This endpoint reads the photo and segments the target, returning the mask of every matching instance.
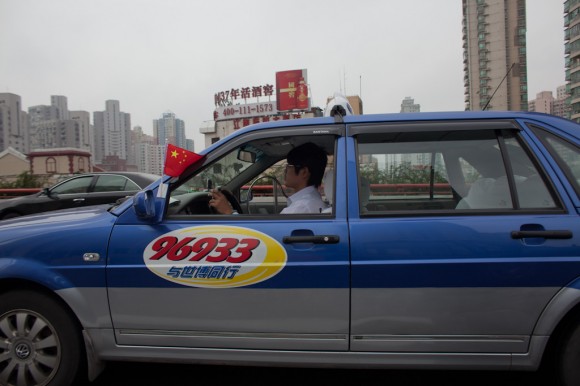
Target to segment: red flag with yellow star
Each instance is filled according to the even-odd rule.
[[[168,143],[167,148],[164,169],[164,174],[172,177],[176,177],[180,176],[183,171],[189,166],[193,164],[203,158],[203,156],[187,150],[178,147]]]

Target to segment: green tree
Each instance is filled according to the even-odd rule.
[[[16,180],[11,182],[3,181],[0,182],[0,188],[38,188],[42,187],[44,181],[39,178],[39,176],[34,175],[27,171],[20,174],[16,179]]]

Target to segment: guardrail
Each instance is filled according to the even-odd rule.
[[[406,183],[404,184],[400,183],[398,184],[370,184],[370,194],[373,195],[387,196],[392,195],[402,195],[406,196],[426,194],[430,192],[431,188],[431,185],[427,183],[416,183],[418,184]],[[447,183],[434,183],[432,188],[434,194],[452,194],[451,186]]]
[[[33,194],[38,192],[42,190],[39,188],[7,188],[5,189],[0,189],[0,199],[6,199]]]
[[[430,189],[430,184],[370,184],[370,194],[373,195],[387,196],[392,195],[415,195],[428,193]],[[39,192],[41,188],[14,188],[12,189],[0,189],[0,199],[10,198],[32,194]],[[255,196],[272,196],[272,185],[255,185],[253,188],[253,192]],[[445,183],[435,183],[433,187],[434,193],[441,194],[451,194],[451,188],[449,184]],[[247,190],[250,186],[243,186],[242,189]]]
[[[397,196],[404,195],[402,196],[422,195],[430,193],[431,185],[427,183],[418,183],[414,184],[410,183],[403,184],[400,183],[396,184],[370,184],[370,196]],[[255,185],[252,189],[255,196],[272,196],[272,185]],[[434,194],[446,194],[451,195],[452,191],[451,186],[447,183],[435,183],[432,188]],[[243,186],[242,189],[247,190],[250,186]]]

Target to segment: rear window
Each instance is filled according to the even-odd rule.
[[[399,132],[360,134],[357,139],[360,202],[361,214],[376,214],[405,211],[482,211],[545,210],[560,208],[548,182],[520,142],[515,131],[505,130],[455,130],[453,131]]]

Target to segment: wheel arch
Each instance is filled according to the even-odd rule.
[[[533,333],[533,336],[545,336],[549,338],[541,356],[543,365],[552,358],[554,353],[558,350],[563,338],[572,325],[580,320],[580,278],[577,278],[562,289],[553,297],[540,316]]]
[[[67,313],[75,322],[80,332],[84,329],[83,325],[68,303],[57,293],[53,290],[39,283],[25,279],[0,279],[0,295],[14,291],[30,291],[49,296],[60,304]]]
[[[81,352],[85,353],[84,357],[80,358],[80,364],[78,376],[86,378],[88,374],[94,373],[95,364],[90,353],[91,347],[87,343],[87,339],[84,327],[75,313],[68,303],[57,293],[51,289],[39,283],[30,280],[24,279],[8,278],[10,279],[0,279],[0,297],[10,293],[25,292],[32,293],[49,298],[53,301],[57,303],[60,308],[72,322],[76,328],[76,332],[79,339]]]

